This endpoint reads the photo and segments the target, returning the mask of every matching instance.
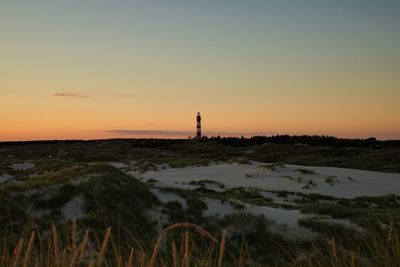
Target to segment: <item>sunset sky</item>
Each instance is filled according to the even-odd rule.
[[[73,139],[92,139],[116,137],[186,137],[195,133],[195,115],[200,111],[203,118],[203,129],[208,135],[297,134],[324,134],[345,137],[376,137],[382,139],[400,139],[400,1],[338,0],[333,1],[305,0],[300,1],[236,0],[133,0],[103,1],[99,0],[59,1],[0,1],[0,140]]]

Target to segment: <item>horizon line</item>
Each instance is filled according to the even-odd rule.
[[[65,141],[69,142],[78,141],[96,141],[119,140],[127,140],[131,139],[136,140],[195,140],[195,135],[189,136],[185,138],[169,137],[122,137],[100,138],[87,138],[89,139],[81,138],[73,138],[67,139],[69,138],[51,139],[36,139],[14,140],[0,140],[0,144],[3,143],[13,143],[36,142],[61,142]],[[263,135],[243,136],[244,138],[249,139],[255,137],[268,137],[285,136],[296,137],[306,136],[331,137],[339,139],[356,140],[366,140],[371,138],[375,138],[376,140],[381,142],[400,141],[400,139],[379,139],[372,136],[367,138],[357,137],[341,137],[332,135],[316,134],[276,134],[274,135]],[[241,136],[220,136],[222,138],[241,138]],[[210,136],[205,135],[202,137],[209,138],[215,138],[219,136]]]

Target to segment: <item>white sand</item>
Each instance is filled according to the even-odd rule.
[[[274,171],[259,167],[266,164],[255,162],[250,165],[244,164],[229,164],[225,163],[199,167],[171,168],[161,169],[157,171],[150,171],[140,175],[144,180],[155,179],[166,186],[185,188],[194,188],[190,185],[182,185],[182,183],[187,183],[193,180],[202,180],[207,179],[222,182],[227,188],[238,187],[253,187],[265,190],[284,190],[293,192],[312,193],[316,193],[338,197],[351,198],[361,196],[379,196],[391,194],[400,195],[400,173],[386,173],[342,168],[328,167],[313,167],[307,166],[287,165],[283,168],[278,168]],[[302,174],[296,171],[294,171],[299,168],[313,170],[317,174]],[[335,176],[335,182],[332,186],[324,180],[329,176]],[[318,186],[308,188],[304,188],[309,179]],[[293,179],[283,178],[283,176],[289,176]],[[300,176],[301,182],[296,181]],[[245,176],[250,173],[250,177]]]
[[[294,204],[293,202],[298,196],[289,193],[286,197],[279,197],[276,193],[268,191],[284,191],[308,193],[315,193],[337,197],[350,198],[361,196],[379,196],[391,194],[400,195],[400,174],[366,171],[352,169],[328,167],[315,167],[291,165],[286,165],[282,168],[278,167],[274,172],[263,167],[265,163],[254,162],[250,164],[230,164],[226,163],[220,164],[214,164],[209,166],[159,169],[158,171],[150,171],[142,174],[130,173],[145,180],[156,179],[155,186],[160,187],[172,187],[184,189],[194,189],[199,186],[187,184],[191,181],[212,180],[223,183],[227,189],[237,187],[258,188],[263,196],[272,198],[275,204]],[[207,216],[222,216],[240,213],[247,213],[255,215],[263,215],[275,223],[276,230],[296,235],[306,236],[311,232],[298,226],[298,219],[321,217],[311,214],[303,214],[298,210],[289,210],[264,206],[259,206],[243,203],[244,209],[235,209],[229,202],[223,203],[216,199],[205,198],[208,208],[203,214]],[[164,202],[176,200],[182,204],[185,200],[171,193],[162,193],[157,189],[151,190]],[[349,220],[335,220],[327,216],[324,220],[356,228]],[[312,170],[316,174],[301,174],[298,169]],[[326,182],[326,177],[333,177],[333,185]],[[206,184],[207,188],[217,189],[214,185]],[[305,186],[311,181],[316,186]]]
[[[1,175],[0,176],[0,184],[12,179],[13,179],[13,176],[6,173],[5,173]]]
[[[165,204],[165,203],[175,201],[179,202],[183,207],[184,208],[186,208],[187,207],[186,200],[183,198],[175,194],[171,193],[161,192],[160,190],[153,188],[150,191],[157,196],[159,200]]]
[[[61,210],[63,212],[65,220],[70,220],[76,218],[76,219],[81,218],[85,216],[85,214],[83,210],[84,202],[84,198],[81,196],[76,196],[65,204]]]
[[[35,164],[33,163],[28,162],[26,163],[20,163],[12,164],[11,167],[12,168],[16,170],[26,170],[31,169],[35,167]]]
[[[121,162],[109,162],[108,164],[116,168],[120,169],[121,168],[125,168],[130,166],[126,164]]]
[[[219,216],[224,217],[222,216],[231,215],[242,211],[244,210],[235,210],[231,204],[227,203],[221,203],[221,201],[217,199],[207,198],[206,198],[202,200],[206,203],[208,208],[204,213],[205,216]]]

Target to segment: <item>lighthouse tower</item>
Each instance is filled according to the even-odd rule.
[[[201,139],[201,116],[199,111],[197,114],[197,127],[196,138],[197,140]]]

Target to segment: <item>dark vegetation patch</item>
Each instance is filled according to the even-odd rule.
[[[337,177],[335,176],[329,176],[325,178],[325,182],[330,184],[331,185],[335,184],[334,183],[338,182]]]
[[[333,203],[310,203],[308,204],[304,204],[300,206],[300,211],[303,213],[309,213],[323,215],[328,215],[333,217],[331,218],[354,218],[361,215],[362,214],[362,210],[358,208],[344,206]]]
[[[158,180],[156,179],[149,179],[145,182],[148,184],[152,185],[158,182]]]
[[[206,179],[204,180],[195,180],[188,183],[190,185],[200,186],[205,187],[207,186],[207,184],[215,185],[222,189],[226,188],[225,187],[223,183],[213,180]]]
[[[368,196],[358,197],[351,199],[339,199],[337,203],[351,207],[372,208],[388,209],[395,208],[400,208],[400,196],[392,195],[385,195],[387,196],[382,196],[374,197]]]
[[[269,169],[267,170],[274,171],[279,168],[284,168],[284,164],[277,162],[279,163],[271,163],[259,166],[262,168]]]
[[[29,217],[29,213],[28,213],[25,205],[21,201],[18,197],[14,196],[7,190],[1,187],[0,188],[0,236],[8,232],[17,232],[22,230],[25,225],[28,221]]]
[[[316,172],[314,170],[310,169],[299,168],[295,170],[295,172],[299,172],[299,173],[307,175],[310,174],[316,174]]]
[[[237,253],[241,250],[241,246],[246,245],[250,255],[254,255],[259,262],[267,263],[271,266],[289,266],[290,258],[295,258],[299,247],[305,247],[309,246],[306,241],[300,241],[290,240],[283,236],[271,230],[272,223],[263,216],[257,216],[243,213],[223,217],[220,223],[223,228],[228,230],[230,234],[229,238],[230,244],[232,244],[231,250]]]
[[[52,190],[47,190],[46,198],[42,198],[42,194],[38,193],[34,194],[30,197],[28,199],[29,202],[33,203],[34,208],[38,210],[55,210],[60,208],[74,197],[79,194],[79,188],[75,186],[71,183],[62,184],[56,188],[52,188]]]
[[[202,225],[207,222],[207,220],[202,213],[208,208],[205,202],[199,198],[195,197],[191,197],[186,200],[187,207],[185,210],[179,202],[175,201],[171,201],[167,202],[161,212],[167,216],[168,220],[168,224],[164,225],[164,227],[171,224],[182,222],[188,222],[193,223],[198,225]]]

